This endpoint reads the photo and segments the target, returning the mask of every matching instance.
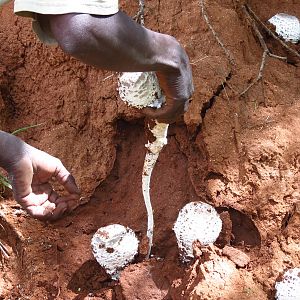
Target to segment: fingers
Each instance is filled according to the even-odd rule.
[[[80,194],[80,191],[77,186],[74,178],[70,173],[59,160],[58,166],[57,164],[55,172],[54,174],[54,178],[62,185],[63,185],[67,192],[68,192],[71,194]]]
[[[32,193],[31,193],[27,196],[15,199],[19,202],[17,203],[21,204],[24,208],[26,208],[30,206],[39,206],[43,205],[48,199],[51,202],[55,203],[56,199],[58,198],[58,194],[53,190],[51,185],[49,183],[45,183],[45,184],[32,185]]]
[[[30,206],[26,208],[26,211],[33,217],[39,220],[45,221],[48,220],[55,220],[61,217],[67,209],[67,204],[65,203],[60,203],[62,204],[56,206],[55,204],[48,201],[46,201],[43,205],[39,206]]]
[[[63,214],[71,211],[78,206],[80,192],[77,186],[74,178],[64,166],[60,160],[42,151],[38,151],[39,157],[35,161],[37,171],[33,178],[38,180],[33,185],[33,192],[27,201],[25,209],[35,218],[42,220],[46,220],[50,221],[58,219],[63,216]],[[54,191],[48,180],[53,179],[63,186],[69,194],[65,196],[59,196],[59,194]]]
[[[51,202],[47,201],[42,205],[38,206],[32,205],[34,206],[29,206],[25,208],[28,213],[33,217],[40,220],[47,220],[51,218],[56,207],[54,203],[49,203]]]
[[[55,220],[62,216],[65,212],[69,212],[78,206],[80,192],[75,182],[74,178],[70,173],[63,165],[60,160],[46,153],[28,145],[27,148],[26,154],[15,164],[10,167],[9,173],[12,180],[12,184],[15,198],[28,213],[35,218],[42,220]],[[65,188],[69,195],[60,197],[53,189],[49,181],[54,179]]]
[[[184,112],[187,107],[188,103],[188,101],[182,101],[169,99],[164,105],[162,108],[158,109],[147,108],[143,109],[143,113],[149,117],[163,123],[167,123],[169,124],[175,122]]]
[[[58,205],[62,203],[66,203],[67,205],[67,212],[69,212],[73,210],[77,207],[79,206],[80,198],[80,196],[75,194],[71,194],[73,195],[69,195],[62,197],[58,197],[55,203]]]
[[[32,193],[25,197],[20,199],[17,199],[20,205],[33,217],[40,220],[55,220],[63,216],[64,213],[71,211],[78,206],[79,200],[79,194],[70,194],[66,196],[59,196],[57,192],[54,191],[49,183],[44,183],[46,184],[33,185],[32,189]]]
[[[59,182],[59,184],[63,185],[67,192],[71,194],[80,194],[80,191],[77,186],[74,177],[70,173],[64,166],[60,160],[42,151],[37,149],[30,146],[30,154],[35,173],[34,181],[40,183],[47,183],[51,178]]]
[[[68,213],[78,206],[79,200],[79,196],[74,195],[70,195],[65,197],[59,197],[55,194],[55,201],[51,202],[50,200],[52,193],[51,193],[50,197],[43,202],[44,203],[39,202],[37,195],[33,194],[30,195],[25,199],[19,202],[28,213],[33,217],[39,220],[46,221],[52,221],[58,219],[64,215],[64,213]],[[37,205],[38,202],[41,205]]]

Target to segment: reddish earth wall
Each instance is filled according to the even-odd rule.
[[[263,79],[243,97],[238,96],[258,74],[263,51],[242,10],[242,1],[207,1],[206,10],[211,24],[234,59],[235,65],[231,64],[202,17],[199,1],[146,1],[146,25],[154,30],[174,35],[186,47],[193,69],[195,92],[191,105],[182,122],[171,126],[168,144],[161,155],[153,175],[152,186],[152,197],[156,227],[152,260],[131,265],[122,274],[120,283],[111,282],[93,259],[89,245],[92,234],[101,226],[117,223],[129,226],[142,238],[146,230],[146,217],[141,191],[141,173],[145,150],[144,119],[138,112],[125,106],[118,98],[116,90],[117,74],[88,67],[63,54],[60,49],[47,47],[38,42],[31,30],[29,20],[13,16],[11,6],[5,7],[0,16],[0,125],[2,130],[11,131],[29,124],[43,124],[22,134],[22,138],[31,144],[59,157],[75,176],[87,199],[91,196],[91,201],[60,221],[45,225],[26,216],[12,200],[1,200],[0,237],[11,251],[10,259],[0,266],[0,299],[144,299],[273,299],[275,279],[286,269],[300,265],[299,224],[300,113],[299,60],[291,64],[271,58],[267,59]],[[228,258],[215,251],[207,263],[198,259],[190,268],[180,265],[172,227],[179,209],[188,201],[207,201],[223,211],[223,219],[226,224],[225,240],[248,255],[251,263],[245,268],[239,268]],[[247,2],[263,21],[279,12],[285,12],[300,17],[300,8],[295,1],[252,1]],[[268,45],[276,54],[287,55],[277,42],[265,36]],[[132,16],[137,9],[137,4],[124,0],[121,7]]]

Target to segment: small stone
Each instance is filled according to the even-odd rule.
[[[222,251],[223,255],[226,256],[239,267],[245,267],[250,261],[250,257],[246,254],[240,250],[230,246],[225,246]]]
[[[146,236],[144,236],[141,240],[139,244],[139,249],[138,253],[143,257],[146,257],[148,253],[149,242],[149,238]]]

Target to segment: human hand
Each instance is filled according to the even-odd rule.
[[[189,102],[194,91],[191,68],[190,66],[188,57],[183,49],[184,48],[179,47],[177,52],[177,57],[180,57],[180,62],[177,66],[177,69],[172,71],[162,71],[156,72],[159,80],[160,86],[164,93],[166,97],[166,101],[163,106],[159,109],[147,108],[143,109],[143,113],[144,113],[149,117],[163,123],[173,123],[188,110]]]
[[[188,57],[184,49],[175,38],[168,35],[152,31],[136,23],[131,18],[121,11],[106,17],[81,14],[49,15],[39,15],[39,22],[46,27],[50,25],[51,33],[63,50],[86,64],[108,70],[120,72],[144,72],[155,71],[158,77],[160,86],[166,97],[166,102],[161,109],[144,109],[144,113],[148,116],[155,119],[160,122],[169,123],[176,121],[177,117],[181,116],[187,108],[189,100],[193,92],[192,73]],[[120,27],[126,29],[120,31]]]
[[[60,160],[46,153],[24,143],[23,155],[7,167],[12,184],[15,200],[34,218],[42,220],[54,220],[59,218],[66,212],[73,210],[76,207],[79,200],[79,190],[72,175],[69,173]],[[63,186],[68,193],[67,195],[59,195],[52,187],[51,181],[56,181]]]
[[[187,111],[189,102],[189,100],[185,101],[180,101],[172,99],[173,98],[168,98],[164,104],[161,109],[148,108],[148,107],[143,109],[142,112],[148,117],[152,119],[154,119],[161,123],[165,123],[170,124],[176,122],[176,121],[183,113]]]

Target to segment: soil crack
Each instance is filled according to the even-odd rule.
[[[232,75],[232,74],[230,71],[229,73],[226,77],[224,81],[219,85],[213,95],[208,101],[204,103],[200,113],[203,121],[203,119],[204,119],[208,110],[213,107],[214,104],[217,98],[222,92],[225,88],[227,84],[227,82],[231,79]]]

